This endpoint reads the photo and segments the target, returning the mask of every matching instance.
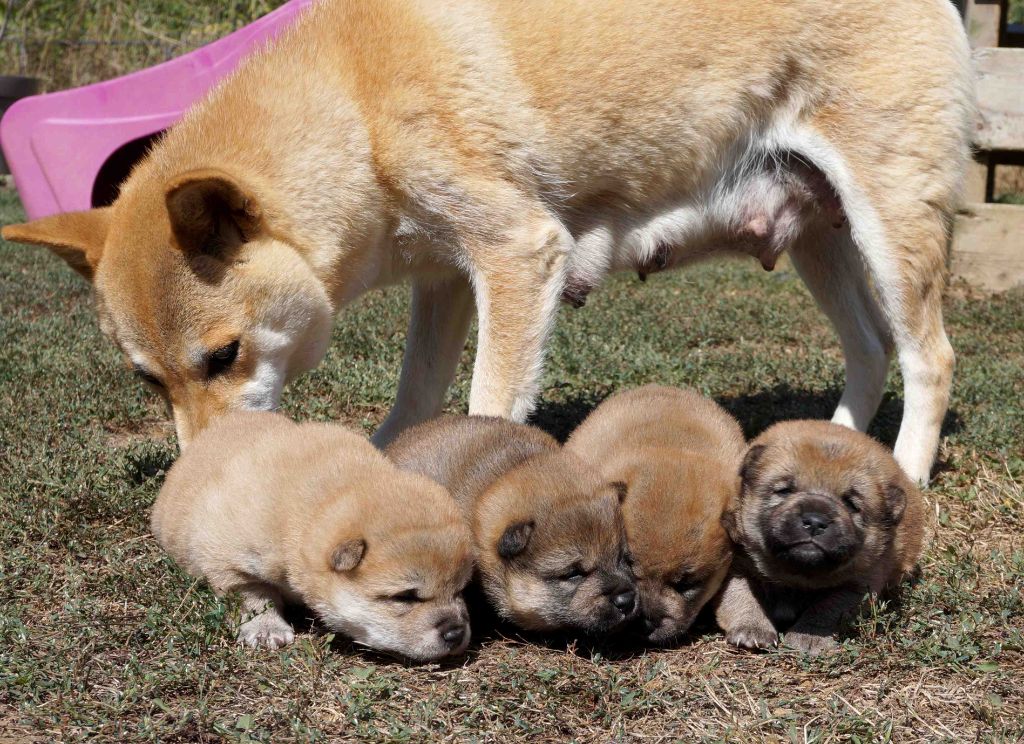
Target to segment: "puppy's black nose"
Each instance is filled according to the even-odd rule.
[[[448,644],[454,647],[459,646],[463,641],[466,635],[466,626],[461,623],[449,625],[440,629],[442,639]]]
[[[633,610],[635,606],[635,592],[632,590],[629,590],[616,594],[612,598],[612,604],[624,614],[629,615]]]
[[[805,530],[809,533],[811,537],[815,537],[825,531],[832,523],[831,519],[817,512],[806,512],[801,515],[802,524]]]

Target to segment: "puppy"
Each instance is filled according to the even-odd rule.
[[[892,355],[900,362],[908,402],[895,451],[910,476],[927,482],[953,375],[953,354],[941,320],[948,227],[958,204],[974,115],[969,47],[961,20],[949,0],[842,1],[598,0],[552,4],[541,0],[323,0],[259,54],[254,54],[151,146],[110,204],[64,205],[90,211],[48,216],[2,230],[5,239],[48,246],[94,284],[101,325],[139,377],[168,400],[182,447],[212,419],[234,408],[274,409],[284,385],[324,357],[336,313],[364,291],[408,278],[413,285],[411,322],[395,407],[375,437],[381,443],[440,412],[476,309],[480,321],[468,412],[524,420],[533,407],[560,298],[579,306],[610,272],[672,270],[713,254],[732,254],[770,269],[787,252],[843,342],[849,381],[833,420],[863,430],[876,412]]]
[[[720,519],[739,491],[738,469],[746,443],[738,423],[716,403],[692,391],[658,386],[648,386],[614,395],[595,409],[570,437],[565,447],[592,461],[606,479],[619,482],[624,493],[622,506],[633,571],[637,581],[645,637],[651,642],[664,643],[686,632],[699,611],[718,591],[727,574],[732,558],[732,545]]]
[[[247,614],[265,610],[241,626],[238,638],[249,645],[277,648],[294,640],[293,630],[281,614],[286,601],[305,603],[330,627],[371,648],[423,661],[459,654],[466,648],[471,633],[462,591],[472,575],[472,545],[470,532],[455,503],[441,487],[425,478],[399,471],[365,439],[337,426],[312,423],[297,425],[279,414],[235,412],[224,417],[208,428],[172,467],[152,511],[152,529],[160,545],[191,574],[207,579],[217,593],[240,592]]]
[[[815,655],[833,646],[842,623],[853,616],[865,595],[893,588],[914,568],[922,552],[925,511],[923,498],[885,447],[863,434],[826,422],[794,421],[774,425],[751,443],[741,468],[742,491],[737,503],[723,521],[739,549],[733,572],[719,599],[716,616],[730,643],[749,649],[776,645],[782,628],[786,645]]]
[[[626,561],[626,546],[617,490],[580,459],[562,449],[552,437],[534,427],[489,417],[446,416],[407,430],[386,451],[399,467],[429,476],[448,488],[469,516],[475,539],[479,578],[486,595],[502,617],[528,630],[549,631],[568,628],[594,634],[615,631],[636,614],[635,586]]]

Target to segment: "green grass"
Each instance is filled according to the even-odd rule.
[[[82,85],[117,76],[162,62],[229,33],[282,4],[285,0],[133,0],[127,3],[120,0],[6,0],[4,10],[9,12],[5,19],[3,39],[0,43],[0,70],[5,74],[19,74],[41,78],[44,89],[53,90]]]
[[[601,741],[648,738],[660,741],[1009,741],[1024,738],[1024,544],[1024,292],[979,297],[955,287],[945,307],[950,333],[959,355],[954,397],[941,450],[942,468],[929,495],[937,516],[937,535],[923,562],[922,579],[893,604],[873,608],[838,654],[811,660],[784,652],[756,655],[733,652],[708,623],[677,649],[614,649],[577,643],[532,644],[507,628],[481,629],[468,657],[452,667],[411,667],[358,652],[339,639],[307,634],[281,654],[242,649],[232,640],[238,606],[220,601],[164,557],[148,531],[148,511],[176,449],[160,403],[133,380],[112,346],[99,334],[86,284],[46,251],[0,243],[0,741],[267,741],[356,739],[482,741]],[[538,420],[562,435],[600,398],[618,388],[650,381],[694,385],[727,404],[751,435],[778,418],[829,415],[841,386],[841,357],[828,326],[795,276],[734,261],[652,278],[645,284],[620,276],[595,293],[586,308],[560,315]],[[284,409],[297,418],[336,419],[369,429],[383,417],[394,391],[404,335],[406,291],[396,288],[369,295],[342,314],[325,363],[285,392]],[[891,444],[902,408],[895,374],[874,432]],[[450,400],[455,411],[466,405],[469,354]],[[0,222],[22,217],[14,196],[0,192]]]

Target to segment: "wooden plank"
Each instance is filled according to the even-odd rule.
[[[1002,291],[1024,285],[1024,206],[997,204],[967,204],[957,216],[955,224],[951,249],[950,268],[952,276],[964,279],[971,284],[990,291]]]
[[[1002,49],[988,48],[976,50],[974,54],[979,112],[974,138],[975,145],[981,150],[1024,150],[1024,49]]]
[[[963,198],[965,202],[985,202],[990,200],[989,185],[991,168],[986,154],[979,154],[977,159],[969,163],[965,180]]]
[[[998,47],[1000,38],[1000,22],[1002,15],[1000,0],[965,0],[963,8],[965,26],[972,48]]]

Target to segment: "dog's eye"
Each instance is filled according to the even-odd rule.
[[[681,594],[686,594],[700,588],[701,584],[700,580],[688,574],[683,576],[671,583],[672,588],[677,592]]]
[[[565,581],[576,581],[585,577],[588,572],[578,563],[571,566],[557,576],[558,580]]]
[[[860,508],[859,504],[860,498],[860,493],[855,489],[851,489],[844,493],[842,498],[844,503],[851,512],[856,513],[860,513]]]
[[[133,369],[134,374],[140,379],[148,384],[158,388],[164,388],[163,383],[151,373],[142,367],[136,366]]]
[[[795,491],[795,484],[790,480],[784,480],[786,481],[781,481],[773,486],[772,493],[777,496],[787,496],[792,495]]]
[[[416,589],[408,589],[391,595],[387,598],[393,601],[405,603],[411,603],[423,601],[419,596]]]
[[[233,364],[237,356],[239,348],[239,341],[235,340],[229,344],[210,353],[207,359],[207,378],[211,379],[223,373]]]

